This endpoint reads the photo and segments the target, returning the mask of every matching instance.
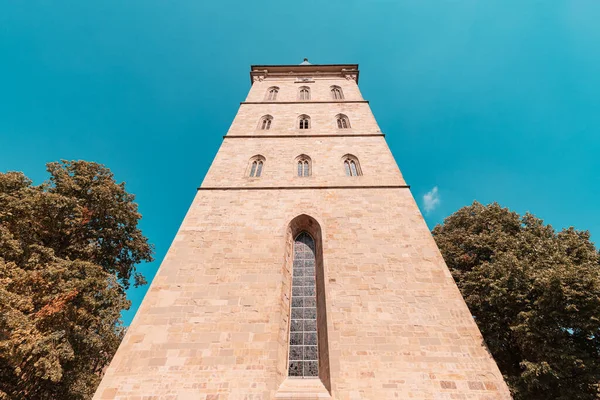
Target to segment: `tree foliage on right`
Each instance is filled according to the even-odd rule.
[[[528,213],[522,216],[495,203],[486,206],[475,202],[454,213],[433,229],[433,235],[456,282],[490,350],[505,378],[515,399],[542,400],[599,399],[598,384],[600,380],[600,257],[587,231],[580,231],[570,228],[558,232],[538,218]]]

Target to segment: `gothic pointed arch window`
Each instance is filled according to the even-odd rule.
[[[319,222],[306,214],[301,214],[292,219],[289,223],[286,234],[285,268],[283,272],[284,288],[286,295],[282,296],[283,309],[287,311],[285,317],[280,319],[280,329],[288,333],[287,340],[280,341],[279,354],[286,358],[279,364],[278,371],[289,379],[307,378],[316,380],[310,383],[312,391],[327,398],[331,393],[327,312],[327,295],[325,289],[326,274],[323,259],[323,235]],[[305,386],[292,385],[296,396],[289,397],[304,398]]]
[[[271,126],[273,119],[274,118],[270,115],[266,115],[262,117],[261,118],[259,121],[258,129],[263,130],[269,130]]]
[[[298,128],[301,129],[309,129],[310,127],[310,117],[307,115],[303,115],[305,114],[298,116]]]
[[[336,116],[336,120],[337,128],[340,129],[345,129],[350,128],[350,124],[349,120],[347,116],[343,114],[339,114]]]
[[[255,155],[250,159],[249,163],[247,176],[252,178],[256,178],[261,177],[263,170],[265,159],[262,155]]]
[[[361,176],[362,172],[358,159],[354,156],[350,154],[348,154],[343,157],[343,160],[344,168],[346,176]]]
[[[306,177],[311,176],[312,172],[312,161],[310,157],[304,154],[303,154],[297,157],[296,158],[297,176],[300,177]]]
[[[276,100],[279,89],[279,87],[273,86],[268,89],[267,92],[265,99],[267,101],[274,101]]]
[[[310,88],[306,86],[303,86],[299,88],[298,97],[299,100],[310,100]]]
[[[331,92],[333,100],[334,99],[344,99],[344,96],[341,87],[335,85],[330,87]]]

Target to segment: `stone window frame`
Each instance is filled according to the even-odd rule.
[[[301,154],[295,158],[296,176],[304,178],[312,176],[313,169],[312,166],[312,160],[309,156],[305,154]]]
[[[274,119],[272,115],[267,114],[267,115],[262,116],[259,121],[257,128],[259,130],[269,130],[271,127],[273,120]]]
[[[306,393],[303,385],[295,386],[294,398],[314,398],[313,389],[317,388],[319,394],[324,396],[331,395],[331,390],[328,331],[331,327],[327,317],[329,310],[327,301],[327,273],[323,255],[324,248],[323,243],[325,239],[319,222],[314,218],[305,214],[299,214],[287,224],[285,236],[284,264],[282,274],[281,310],[283,318],[280,319],[280,335],[278,335],[278,355],[277,369],[280,380],[278,385],[284,386],[283,381],[291,379],[297,381],[307,381],[311,388],[311,393]],[[307,232],[313,239],[315,244],[315,271],[317,318],[318,362],[318,377],[301,379],[289,377],[289,355],[291,324],[293,263],[295,238],[303,232]],[[315,381],[320,382],[321,388],[314,386]]]
[[[341,87],[336,85],[332,85],[330,88],[331,93],[334,100],[344,100],[344,96],[343,91]]]
[[[266,160],[264,156],[259,154],[250,158],[247,169],[245,175],[248,178],[257,179],[263,176],[264,171],[264,167]]]
[[[277,100],[277,96],[280,89],[278,86],[273,86],[268,88],[265,97],[265,101],[275,101]]]
[[[348,177],[353,177],[362,176],[363,174],[359,161],[357,157],[351,154],[345,154],[342,158],[345,174]]]
[[[298,88],[298,100],[302,101],[306,101],[311,100],[311,94],[310,87],[306,86],[302,86]]]
[[[311,117],[305,114],[302,114],[298,116],[296,124],[297,129],[303,130],[307,130],[311,128]]]
[[[347,115],[341,113],[336,115],[336,125],[337,129],[350,129],[351,127],[349,119]]]

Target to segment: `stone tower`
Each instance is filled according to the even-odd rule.
[[[358,86],[359,71],[357,64],[311,65],[307,60],[299,65],[258,65],[250,67],[251,86],[142,304],[95,395],[94,399],[255,399],[510,399],[509,392],[454,282],[387,145],[384,136]]]

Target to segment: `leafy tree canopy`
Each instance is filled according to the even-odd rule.
[[[510,387],[515,399],[546,400],[599,399],[597,384],[600,380],[600,258],[588,232],[570,228],[557,232],[549,225],[529,213],[521,216],[495,203],[487,206],[475,202],[470,206],[462,208],[433,229],[433,235],[484,337],[486,343]]]
[[[120,312],[129,307],[125,292],[131,281],[137,286],[145,283],[143,276],[136,271],[136,263],[152,260],[152,247],[137,226],[141,217],[134,202],[134,196],[126,192],[124,183],[117,184],[110,170],[100,164],[82,161],[63,161],[46,164],[51,179],[36,187],[24,174],[17,172],[0,173],[0,399],[82,399],[91,397],[99,381],[101,372],[111,359],[121,340]]]

